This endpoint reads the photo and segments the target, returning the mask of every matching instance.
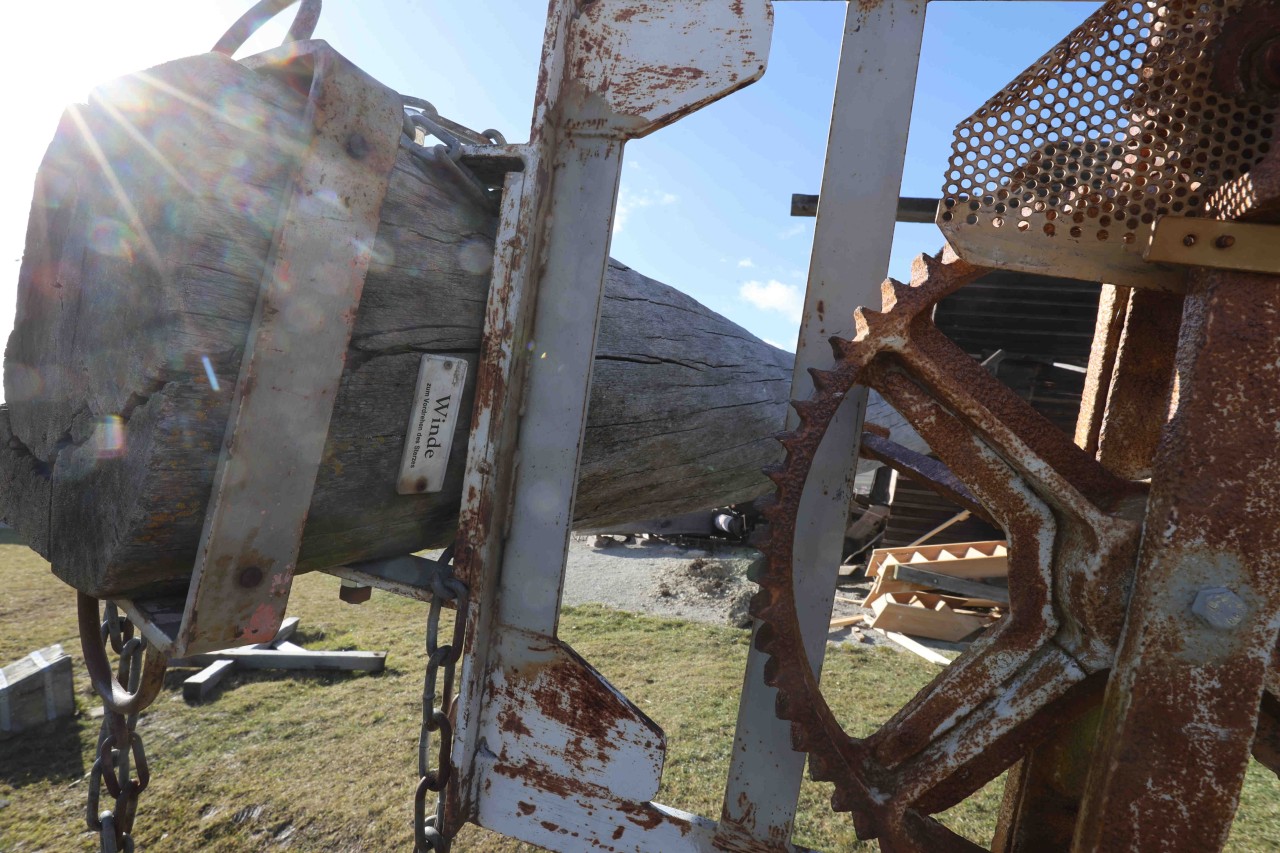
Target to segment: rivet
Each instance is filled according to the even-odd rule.
[[[260,567],[254,566],[249,566],[241,570],[238,579],[239,585],[245,588],[252,588],[257,586],[263,581],[263,573]]]
[[[1216,239],[1214,244],[1217,249],[1225,249],[1229,248],[1235,244],[1235,240],[1234,236],[1228,235],[1221,235]]]
[[[356,160],[362,159],[368,153],[369,145],[364,136],[358,132],[353,132],[347,137],[346,147],[347,153]]]
[[[1197,236],[1194,234],[1187,234],[1183,239],[1183,246],[1190,247],[1195,245],[1197,241]]]

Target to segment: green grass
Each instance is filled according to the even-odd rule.
[[[154,775],[151,787],[141,796],[136,831],[140,849],[155,851],[377,851],[409,849],[426,606],[378,592],[360,608],[340,603],[335,580],[308,574],[295,584],[291,613],[302,618],[298,641],[313,649],[387,649],[387,670],[377,675],[248,673],[234,676],[203,704],[187,705],[179,692],[186,671],[170,674],[163,696],[139,721]],[[747,632],[631,615],[593,606],[565,610],[560,635],[666,730],[669,746],[660,802],[713,817],[719,814],[747,648]],[[80,664],[72,595],[34,554],[19,545],[0,545],[0,662],[8,662],[38,647],[60,641],[75,659],[79,716],[0,743],[0,851],[11,852],[96,850],[83,822],[87,770],[98,723],[89,713],[96,704]],[[936,672],[915,657],[888,649],[831,648],[824,677],[825,693],[852,733],[865,734],[899,707]],[[1280,783],[1255,765],[1250,771],[1233,839],[1232,850],[1280,849]],[[796,828],[796,842],[824,850],[875,850],[854,838],[848,816],[828,809],[829,786],[805,781]],[[1001,786],[999,780],[943,817],[951,827],[976,840],[987,840],[994,827]],[[468,825],[455,844],[455,851],[522,851],[536,849]]]

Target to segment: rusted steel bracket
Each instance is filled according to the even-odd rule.
[[[1280,274],[1280,226],[1267,224],[1233,222],[1200,218],[1165,216],[1156,221],[1143,255],[1146,260],[1182,265],[1247,272]]]
[[[322,41],[306,41],[252,57],[244,63],[262,73],[289,75],[310,90],[305,119],[313,128],[279,223],[247,340],[191,582],[185,602],[124,600],[121,604],[162,652],[177,657],[271,640],[284,616],[302,533],[402,127],[400,96],[364,73]]]
[[[624,143],[652,132],[754,81],[764,72],[773,16],[768,0],[692,4],[675,0],[555,0],[550,8],[529,144],[466,151],[465,159],[477,172],[506,172],[476,392],[455,562],[457,575],[472,589],[452,757],[457,774],[446,825],[466,820],[553,850],[612,849],[672,851],[706,849],[716,823],[649,803],[657,791],[665,753],[663,732],[555,635],[601,298]]]

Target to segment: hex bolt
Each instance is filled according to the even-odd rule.
[[[1197,235],[1193,233],[1186,235],[1183,239],[1183,245],[1187,247],[1191,247],[1195,245],[1197,241]]]
[[[1219,630],[1230,630],[1239,626],[1247,613],[1247,605],[1238,595],[1224,587],[1212,587],[1200,590],[1192,606],[1192,612],[1208,625]]]

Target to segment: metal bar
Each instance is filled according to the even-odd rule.
[[[902,0],[890,3],[848,5],[822,184],[823,211],[816,224],[803,322],[797,346],[792,399],[805,400],[814,388],[807,368],[827,368],[831,365],[830,335],[853,336],[852,314],[859,305],[879,305],[879,285],[887,273],[894,226],[887,212],[895,207],[900,189],[925,16],[925,0]],[[865,389],[854,389],[838,412],[815,459],[804,495],[794,551],[796,608],[808,658],[815,672],[820,672],[847,520],[866,396]],[[736,837],[790,839],[805,757],[791,748],[790,726],[775,716],[776,691],[764,683],[765,656],[753,644],[745,675],[729,778],[722,808],[720,840],[727,845]],[[798,422],[791,412],[789,429]]]
[[[161,649],[173,657],[269,641],[281,625],[321,456],[402,127],[401,98],[321,42],[305,42],[255,57],[247,63],[263,72],[311,63],[311,89],[304,121],[314,127],[276,233],[250,329],[180,627]]]
[[[668,850],[689,828],[669,833],[633,831],[617,841],[628,820],[644,827],[658,808],[644,801],[657,793],[665,747],[661,731],[555,636],[596,333],[623,145],[756,80],[764,70],[773,17],[767,0],[730,4],[650,3],[642,14],[624,0],[556,0],[551,4],[530,144],[519,151],[525,172],[507,179],[481,355],[456,562],[472,592],[452,760],[459,773],[447,823],[466,819],[553,849],[578,850],[590,839],[608,840],[615,849]],[[521,798],[501,794],[512,778],[531,791]],[[582,707],[592,708],[592,730],[574,724]],[[518,806],[520,800],[537,803],[536,821]]]
[[[1157,220],[1148,244],[1143,251],[1143,259],[1150,261],[1221,269],[1280,274],[1280,225],[1232,222],[1189,217],[1165,216]]]
[[[940,199],[916,197],[898,197],[894,221],[901,222],[933,224]],[[792,194],[790,215],[794,217],[817,217],[820,195]]]
[[[1280,601],[1280,530],[1273,521],[1280,513],[1280,400],[1263,377],[1275,368],[1280,330],[1280,289],[1275,276],[1197,271],[1191,278],[1177,355],[1179,385],[1177,407],[1159,446],[1135,582],[1122,641],[1108,685],[1099,742],[1084,797],[1073,850],[1217,851],[1226,843],[1255,732],[1264,683],[1276,644]]]
[[[415,555],[403,555],[398,557],[357,563],[346,566],[329,568],[322,571],[339,578],[413,599],[428,602],[432,600],[433,580],[447,570],[443,563]],[[446,602],[444,606],[452,608],[453,602]]]
[[[1127,479],[1139,480],[1151,477],[1155,451],[1167,419],[1175,369],[1174,361],[1183,306],[1182,295],[1136,289],[1129,297],[1123,328],[1118,344],[1098,442],[1097,458],[1109,471]]]

